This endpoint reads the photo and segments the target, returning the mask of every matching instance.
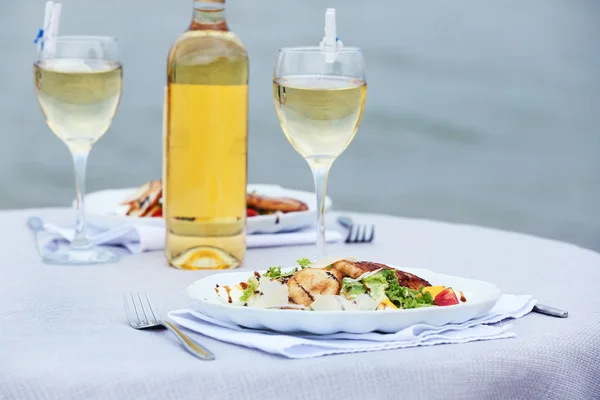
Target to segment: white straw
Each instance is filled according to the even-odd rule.
[[[52,16],[51,33],[52,36],[56,36],[58,35],[60,19],[61,14],[62,4],[58,2],[54,4],[54,11]]]
[[[50,26],[50,22],[53,9],[53,1],[47,1],[45,6],[44,21],[42,26],[43,32],[43,36],[39,39],[38,44],[38,50],[41,51],[43,42],[44,42],[48,34],[48,30]]]
[[[48,36],[49,56],[52,57],[54,56],[56,46],[55,39],[58,35],[61,11],[62,4],[58,2],[54,4],[52,14],[50,20],[50,24]]]
[[[42,27],[44,30],[44,35],[46,35],[50,25],[51,17],[53,11],[53,7],[54,5],[53,1],[47,1],[45,6],[44,23]]]

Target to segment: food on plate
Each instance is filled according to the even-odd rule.
[[[137,189],[128,199],[124,200],[121,204],[129,207],[126,215],[138,217],[162,217],[162,185],[160,180],[154,180],[148,182]]]
[[[141,186],[127,199],[120,204],[127,206],[126,216],[145,217],[162,217],[162,184],[160,180],[154,180],[148,182]],[[254,217],[260,215],[267,215],[277,213],[282,213],[299,212],[308,210],[307,204],[296,199],[281,197],[266,197],[253,192],[247,194],[247,217]]]
[[[434,304],[441,306],[445,306],[459,304],[459,301],[456,294],[452,288],[446,288],[434,297]]]
[[[299,304],[309,306],[314,302],[316,297],[324,295],[336,295],[341,292],[343,275],[338,271],[333,269],[306,268],[295,273],[287,282],[288,293],[289,301],[295,304]]]
[[[279,266],[272,267],[264,273],[255,272],[247,281],[234,285],[216,285],[215,292],[220,300],[231,305],[264,308],[310,310],[315,311],[348,310],[392,310],[455,305],[460,303],[456,294],[452,288],[443,286],[433,286],[427,281],[415,275],[378,263],[348,259],[340,259],[330,262],[313,264],[307,258],[298,260],[298,266],[286,271]]]
[[[414,275],[403,271],[393,269],[383,264],[364,261],[355,261],[341,260],[332,264],[333,268],[354,279],[355,279],[367,272],[383,269],[387,269],[395,271],[400,285],[412,289],[417,290],[421,287],[431,286],[429,282]]]
[[[269,214],[277,212],[282,212],[282,213],[306,211],[308,207],[305,203],[295,199],[287,198],[278,198],[262,196],[254,193],[247,193],[247,208],[255,211],[259,214]]]
[[[443,286],[429,286],[430,287],[426,287],[424,290],[430,293],[434,298],[447,287]]]

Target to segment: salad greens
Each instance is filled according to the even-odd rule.
[[[390,301],[396,308],[406,309],[434,306],[434,299],[431,293],[425,291],[423,287],[416,290],[401,286],[397,277],[395,270],[385,269],[364,274],[364,277],[359,280],[346,277],[342,279],[341,295],[348,300],[354,300],[358,301],[358,297],[365,294],[378,304]],[[272,280],[292,277],[296,272],[312,266],[311,262],[307,257],[297,260],[298,266],[287,272],[282,272],[282,266],[274,266],[270,268],[262,276]],[[249,279],[246,288],[240,298],[240,301],[247,302],[259,289],[259,278],[258,275]],[[285,285],[285,280],[280,282]],[[365,299],[361,297],[361,302]]]
[[[312,263],[308,258],[304,257],[304,258],[297,260],[298,265],[303,269],[311,266],[312,264]]]
[[[350,278],[343,278],[342,283],[342,290],[348,299],[352,299],[361,294],[367,293],[367,289],[364,285],[359,282],[355,281]]]
[[[281,268],[281,266],[273,266],[265,273],[262,275],[273,279],[275,279],[290,276],[291,276],[298,270],[296,269],[295,269],[287,273],[282,273]]]
[[[434,304],[434,300],[431,294],[423,290],[422,286],[419,291],[400,286],[396,275],[394,271],[385,269],[373,276],[381,275],[387,280],[388,285],[385,291],[385,294],[388,298],[396,307],[405,309],[412,308],[426,307]]]
[[[388,280],[385,275],[380,272],[379,273],[372,275],[366,277],[361,280],[362,284],[366,287],[371,297],[378,302],[384,301],[386,297],[386,291],[389,286]]]
[[[282,273],[281,266],[275,266],[270,268],[266,273],[262,275],[274,279],[291,277],[295,273],[300,269],[296,267],[288,272]],[[312,266],[312,262],[307,258],[304,258],[297,260],[297,262],[301,270],[302,269]]]
[[[244,303],[248,301],[253,294],[258,290],[259,282],[257,278],[256,277],[252,277],[247,281],[248,286],[247,287],[243,292],[239,300]]]
[[[358,281],[347,277],[342,280],[342,293],[347,299],[352,300],[362,294],[367,294],[374,300],[379,303],[383,302],[388,299],[396,307],[405,309],[412,308],[427,307],[434,304],[434,300],[431,294],[420,288],[420,290],[413,290],[406,287],[400,286],[398,279],[394,270],[383,269],[376,273],[368,275]]]

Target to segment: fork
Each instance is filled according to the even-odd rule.
[[[165,328],[172,332],[177,337],[181,343],[190,353],[203,360],[215,360],[214,354],[201,345],[195,342],[185,334],[172,323],[162,319],[157,311],[153,307],[147,294],[134,293],[124,294],[123,299],[126,314],[130,325],[135,329],[141,330],[151,328]]]
[[[371,243],[374,239],[375,233],[375,229],[374,225],[367,225],[361,224],[355,225],[350,217],[346,216],[342,216],[337,219],[338,223],[345,227],[348,231],[348,234],[345,240],[345,243]]]

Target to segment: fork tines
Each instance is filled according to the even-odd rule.
[[[153,308],[149,296],[145,293],[130,293],[124,294],[123,298],[125,309],[129,322],[132,327],[136,328],[158,324],[160,320],[160,316],[157,311]]]
[[[375,233],[375,229],[374,225],[367,225],[359,224],[357,225],[352,225],[349,231],[345,241],[347,243],[371,243],[374,239]]]

